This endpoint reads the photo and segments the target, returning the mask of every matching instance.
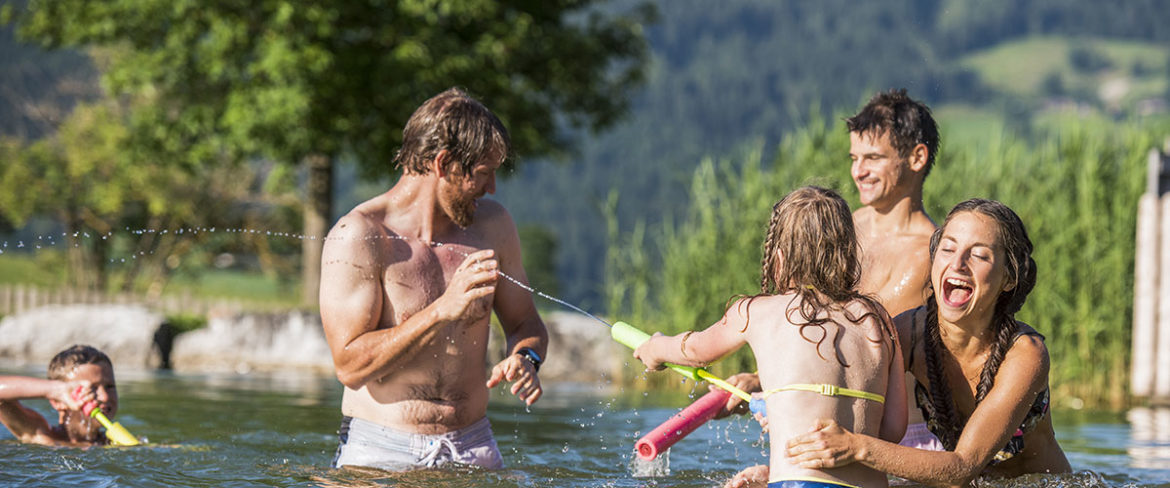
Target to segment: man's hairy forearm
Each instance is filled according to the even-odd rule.
[[[439,333],[450,321],[440,319],[433,306],[428,306],[396,326],[367,332],[357,337],[344,348],[345,356],[336,362],[339,381],[351,389],[359,389],[367,383],[388,374],[401,365],[407,363],[417,355],[422,347],[433,342]]]
[[[548,342],[549,342],[547,328],[538,315],[527,319],[522,322],[510,332],[506,332],[507,354],[514,354],[521,349],[527,347],[534,349],[543,357],[546,355]]]

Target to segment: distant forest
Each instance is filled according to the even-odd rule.
[[[575,144],[564,159],[525,160],[499,184],[496,197],[508,206],[527,237],[526,254],[556,253],[555,276],[534,281],[589,309],[600,307],[607,239],[606,201],[616,195],[616,228],[626,231],[637,222],[652,223],[676,217],[685,204],[690,177],[703,158],[741,162],[743,153],[757,147],[769,163],[783,136],[818,114],[840,131],[839,116],[855,110],[876,91],[902,86],[937,110],[945,106],[968,106],[995,113],[1026,129],[1029,119],[1060,101],[1119,117],[1139,111],[1138,102],[1108,103],[1094,87],[1105,73],[1123,73],[1143,95],[1143,107],[1165,107],[1170,88],[1170,16],[1164,3],[1153,0],[1110,2],[1088,0],[882,1],[656,0],[657,21],[644,27],[652,51],[645,84],[635,95],[626,120],[600,133],[572,134]],[[99,94],[98,71],[92,59],[78,52],[48,51],[16,42],[11,26],[0,28],[0,135],[34,139],[52,130],[74,103]],[[1006,63],[1014,44],[1031,39],[1056,39],[1069,49],[1059,52],[1067,71],[1041,74],[1034,91],[1014,91],[1004,88],[1021,85],[1006,77],[1029,74]],[[337,178],[338,213],[389,185],[386,181],[360,181],[350,169]],[[643,1],[618,0],[613,8],[626,9]],[[1113,51],[1100,47],[1110,42],[1122,43]],[[1142,53],[1122,60],[1118,52]],[[550,274],[550,270],[530,270],[530,274]],[[847,171],[847,158],[843,154],[841,171]]]
[[[885,2],[815,1],[738,1],[713,3],[701,0],[657,1],[658,22],[646,28],[653,55],[645,87],[636,94],[628,119],[602,134],[580,134],[575,154],[567,160],[523,165],[497,192],[520,223],[546,226],[557,239],[559,288],[569,299],[597,308],[603,276],[607,225],[601,208],[612,191],[618,196],[617,217],[623,232],[639,221],[651,223],[680,216],[694,169],[707,156],[724,165],[743,160],[742,153],[762,146],[766,163],[775,159],[774,150],[787,132],[808,122],[810,111],[816,111],[840,131],[839,117],[856,110],[877,90],[902,87],[937,110],[947,104],[982,107],[1021,125],[1045,107],[1050,97],[1004,93],[965,58],[1022,39],[1050,36],[1079,40],[1114,40],[1156,45],[1157,58],[1144,64],[1158,81],[1157,97],[1166,101],[1170,31],[1170,10],[1160,2],[1030,1],[997,0],[982,2],[906,0]],[[1071,93],[1067,90],[1046,95],[1081,96],[1076,102],[1104,110],[1095,92]],[[1072,53],[1104,66],[1106,55],[1083,46]],[[848,171],[848,158],[843,153],[841,171]],[[945,139],[941,164],[945,164]]]

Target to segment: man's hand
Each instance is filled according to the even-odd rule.
[[[494,257],[494,250],[486,249],[469,254],[455,271],[444,293],[436,302],[438,315],[441,320],[454,321],[481,317],[491,312],[491,297],[495,292],[499,263]],[[474,323],[468,319],[466,323]]]
[[[740,373],[730,377],[726,381],[733,386],[747,393],[761,392],[761,388],[758,374],[752,373]],[[749,410],[749,405],[736,395],[731,395],[724,408],[717,413],[714,418],[717,419],[723,418],[733,414],[746,414]],[[718,387],[713,386],[708,387],[713,390]]]
[[[492,388],[505,380],[514,383],[511,389],[511,393],[524,401],[527,405],[531,405],[537,401],[542,394],[542,388],[533,364],[519,354],[512,354],[493,367],[491,374],[486,384],[487,388]]]

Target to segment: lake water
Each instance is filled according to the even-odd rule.
[[[118,420],[134,434],[149,439],[149,447],[97,449],[49,448],[17,444],[6,429],[0,433],[0,487],[171,487],[307,487],[311,486],[404,487],[716,487],[742,467],[767,461],[758,425],[744,418],[712,421],[675,445],[668,454],[669,472],[649,477],[633,475],[633,445],[638,438],[671,416],[691,400],[678,393],[615,392],[598,385],[555,385],[530,411],[514,399],[494,391],[489,416],[508,468],[496,471],[465,469],[407,473],[370,472],[328,469],[336,447],[341,387],[333,378],[301,375],[201,375],[118,371],[121,405]],[[1121,413],[1056,412],[1057,435],[1077,474],[1023,479],[986,484],[997,487],[1170,487],[1170,410],[1136,409]],[[24,402],[44,414],[53,413],[45,400]],[[43,370],[9,370],[5,373],[43,376]]]

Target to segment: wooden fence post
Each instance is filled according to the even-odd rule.
[[[1170,401],[1170,278],[1162,281],[1161,276],[1170,277],[1170,158],[1162,151],[1151,149],[1148,159],[1147,190],[1139,199],[1137,220],[1134,286],[1134,311],[1132,329],[1131,368],[1131,395],[1144,398],[1156,403]],[[1170,138],[1165,151],[1170,152]]]
[[[1135,266],[1134,315],[1133,319],[1131,361],[1132,366],[1131,381],[1131,392],[1134,396],[1147,397],[1153,393],[1155,346],[1154,336],[1157,319],[1159,315],[1158,260],[1159,215],[1160,205],[1158,195],[1147,192],[1139,200],[1137,224],[1137,246],[1135,258]]]

